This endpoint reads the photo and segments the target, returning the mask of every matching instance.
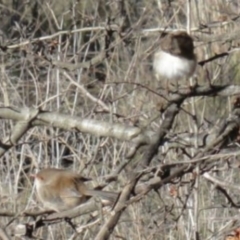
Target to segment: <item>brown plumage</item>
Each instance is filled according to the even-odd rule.
[[[89,189],[84,182],[90,179],[85,178],[78,174],[70,171],[59,169],[52,168],[48,168],[42,170],[35,175],[36,188],[39,199],[43,203],[46,208],[57,211],[58,212],[73,208],[87,201],[91,197],[99,197],[106,200],[113,202],[117,199],[118,194],[113,192]]]
[[[184,57],[188,59],[192,59],[195,58],[194,53],[194,48],[193,41],[190,35],[187,33],[183,31],[177,31],[179,32],[175,32],[167,34],[161,41],[160,46],[161,50],[176,56]]]

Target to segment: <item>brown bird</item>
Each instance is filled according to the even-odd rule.
[[[179,31],[168,34],[160,40],[160,46],[158,50],[154,55],[153,63],[153,67],[156,76],[158,80],[164,79],[168,81],[168,83],[174,81],[178,88],[178,81],[182,79],[189,79],[194,73],[196,68],[197,62],[196,57],[194,53],[194,49],[193,40],[189,34],[183,31]]]
[[[78,174],[70,171],[59,169],[51,168],[47,168],[42,170],[35,175],[32,175],[35,179],[37,193],[40,200],[46,208],[59,212],[73,208],[87,201],[91,197],[99,197],[114,203],[118,196],[117,193],[105,191],[88,189],[84,182],[90,179],[85,178]]]

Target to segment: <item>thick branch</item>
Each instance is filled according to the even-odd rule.
[[[13,119],[20,115],[21,115],[21,119],[17,119],[19,120],[13,129],[11,134],[7,139],[0,143],[0,157],[4,155],[5,152],[18,143],[18,142],[25,133],[31,128],[31,124],[37,115],[38,111],[35,109],[30,110],[25,108],[21,110],[21,114],[18,110],[12,111],[9,109],[11,108],[3,108],[3,110],[0,114],[0,118],[4,118],[5,115],[8,119]],[[9,114],[6,113],[8,112]]]
[[[97,240],[103,240],[108,239],[113,230],[118,222],[124,210],[127,208],[128,204],[126,204],[127,201],[130,197],[130,195],[134,188],[138,180],[138,177],[134,177],[132,181],[127,185],[124,188],[114,209],[111,216],[102,227],[100,231],[95,238]]]

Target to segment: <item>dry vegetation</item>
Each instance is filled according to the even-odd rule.
[[[170,1],[152,0],[96,0],[66,1],[54,0],[46,1],[0,0],[1,20],[0,45],[0,127],[1,131],[0,154],[0,239],[111,239],[208,240],[239,239],[240,222],[238,213],[240,189],[239,185],[239,147],[240,100],[236,97],[240,92],[239,82],[240,4],[238,0],[174,0]],[[41,205],[36,198],[32,180],[28,176],[34,169],[49,166],[71,169],[93,179],[92,185],[119,192],[120,196],[115,206],[104,208],[94,198],[78,209],[67,213],[42,214]],[[152,55],[161,32],[184,28],[192,34],[199,63],[196,76],[193,81],[197,80],[198,86],[180,88],[178,92],[167,95],[159,86],[152,71]],[[68,216],[77,227],[76,232],[63,220]]]

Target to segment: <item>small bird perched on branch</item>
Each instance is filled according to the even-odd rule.
[[[42,170],[35,175],[32,175],[35,179],[37,193],[40,200],[46,208],[59,212],[73,208],[87,201],[91,197],[98,197],[111,202],[114,203],[118,197],[117,193],[99,190],[90,189],[86,186],[84,182],[90,179],[85,178],[78,174],[70,171],[60,169],[52,168],[47,168]]]
[[[193,40],[189,34],[183,31],[179,31],[175,32],[169,33],[160,40],[160,46],[158,51],[154,54],[153,67],[156,76],[158,80],[167,80],[167,90],[169,85],[172,81],[176,83],[178,89],[178,81],[185,79],[189,79],[193,75],[196,68],[197,62],[196,57],[194,53],[194,49]]]

